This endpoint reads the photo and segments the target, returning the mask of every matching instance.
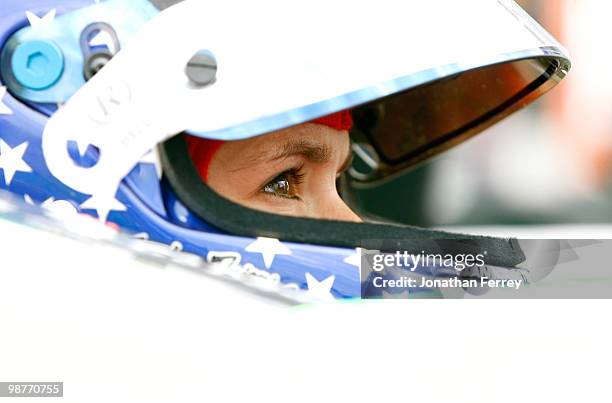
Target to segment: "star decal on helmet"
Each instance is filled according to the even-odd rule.
[[[276,255],[290,255],[292,254],[291,250],[277,239],[273,238],[259,237],[245,248],[245,251],[254,253],[258,253],[262,254],[263,260],[266,268],[270,269]]]
[[[56,8],[49,10],[42,18],[30,11],[26,11],[26,16],[31,26],[35,27],[51,23],[55,19],[56,13]]]
[[[3,139],[0,139],[0,169],[2,169],[4,174],[4,179],[7,186],[9,186],[17,172],[30,173],[32,172],[31,167],[22,159],[28,146],[28,142],[24,142],[14,147],[10,147]]]
[[[113,196],[109,196],[108,194],[96,194],[98,195],[93,195],[83,203],[80,206],[81,209],[88,210],[94,210],[97,212],[98,218],[102,223],[106,223],[108,216],[111,211],[126,211],[127,207]]]
[[[361,248],[355,248],[354,253],[350,255],[343,259],[344,262],[348,264],[356,267],[359,268],[361,267]]]
[[[320,281],[315,278],[312,274],[307,272],[305,275],[308,290],[307,291],[308,296],[314,300],[319,301],[333,301],[334,298],[331,292],[335,279],[335,275],[332,275]]]

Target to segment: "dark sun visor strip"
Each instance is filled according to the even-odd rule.
[[[481,254],[486,250],[485,264],[504,267],[513,267],[525,260],[525,256],[516,239],[507,239],[451,233],[395,224],[360,223],[282,216],[251,209],[232,202],[219,195],[202,181],[188,154],[184,135],[178,135],[160,145],[160,153],[164,174],[179,198],[193,213],[212,225],[231,234],[249,237],[271,237],[293,242],[342,247],[373,249],[381,249],[380,241],[385,239],[384,246],[386,250],[406,250],[419,253],[423,250],[431,251],[434,244],[446,253],[458,254],[460,253]]]

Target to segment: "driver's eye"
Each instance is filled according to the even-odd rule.
[[[290,170],[279,175],[267,184],[266,184],[262,190],[265,193],[274,196],[282,197],[290,199],[298,199],[297,193],[299,184],[301,183],[304,175],[296,170]]]
[[[286,178],[284,174],[281,174],[272,181],[265,186],[264,189],[265,192],[280,195],[286,196],[290,195],[290,181]]]

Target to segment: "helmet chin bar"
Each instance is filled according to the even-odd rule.
[[[487,251],[485,264],[503,267],[514,267],[526,259],[517,240],[451,233],[395,224],[361,223],[283,216],[251,209],[232,202],[219,195],[204,183],[188,155],[185,139],[183,135],[178,135],[160,145],[160,156],[164,174],[179,198],[189,210],[205,221],[231,234],[249,237],[272,237],[287,241],[331,246],[375,249],[379,240],[398,240],[403,247],[413,250],[419,250],[432,242],[445,242],[444,248],[450,253],[480,253]]]

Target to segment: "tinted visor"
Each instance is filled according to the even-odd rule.
[[[356,163],[350,173],[356,183],[375,182],[403,171],[430,157],[455,145],[480,132],[519,108],[525,106],[553,87],[566,74],[570,63],[564,58],[540,57],[512,61],[473,69],[436,80],[362,106],[354,110],[355,128],[354,132]]]

